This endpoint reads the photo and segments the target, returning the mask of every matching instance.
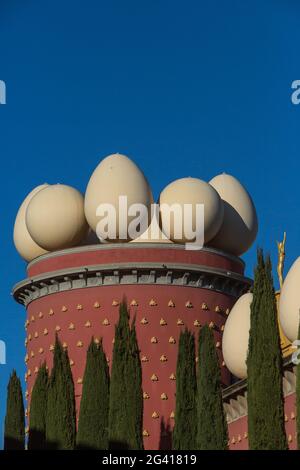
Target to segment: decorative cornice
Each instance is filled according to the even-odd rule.
[[[182,286],[212,290],[226,294],[236,298],[248,291],[252,283],[250,279],[227,270],[199,265],[187,265],[179,263],[165,263],[123,263],[104,265],[83,266],[45,273],[24,280],[14,286],[12,294],[17,302],[26,306],[34,300],[54,293],[83,288],[117,285],[121,284],[126,285],[136,284],[141,285],[167,285]]]

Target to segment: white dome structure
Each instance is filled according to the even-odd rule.
[[[159,200],[160,206],[161,227],[166,236],[176,243],[188,243],[194,241],[186,236],[184,228],[186,223],[190,227],[196,230],[196,204],[204,204],[204,241],[206,243],[214,237],[220,228],[223,220],[223,205],[219,195],[215,189],[207,183],[197,178],[188,177],[177,180],[171,183],[161,192]],[[183,205],[189,204],[192,210],[189,214]],[[172,205],[177,206],[175,214],[170,211]],[[185,214],[183,218],[180,213]],[[200,230],[203,230],[202,224]]]
[[[219,194],[223,202],[224,208],[224,217],[223,222],[219,231],[216,235],[210,242],[210,246],[212,246],[233,254],[239,256],[246,252],[252,245],[256,237],[258,229],[258,224],[256,211],[252,199],[246,190],[237,179],[230,175],[226,174],[220,174],[212,179],[209,183]]]
[[[246,293],[239,298],[233,307],[226,321],[222,341],[222,350],[225,364],[232,374],[240,379],[243,379],[247,377],[247,367],[246,362],[248,351],[250,324],[251,305],[253,298],[253,293]]]
[[[142,225],[147,228],[150,221],[150,208],[153,201],[151,190],[145,176],[135,163],[126,156],[119,154],[112,154],[101,161],[94,171],[88,183],[85,196],[85,204],[84,202],[85,215],[89,225],[97,235],[112,242],[125,242],[133,239],[126,229],[136,216],[126,214],[126,208],[119,210],[120,196],[125,196],[127,206],[127,210],[135,204],[142,204],[147,208],[148,212],[147,216],[142,219]],[[109,237],[105,231],[106,227],[105,220],[108,216],[104,213],[97,215],[97,210],[99,206],[103,208],[107,204],[111,205],[115,210],[116,215],[115,236]]]
[[[17,250],[21,257],[28,262],[29,262],[41,255],[47,253],[47,251],[37,244],[32,238],[27,229],[25,216],[27,207],[33,197],[40,191],[48,186],[47,184],[43,184],[38,186],[31,191],[27,196],[21,205],[18,211],[15,221],[13,235],[14,243]]]
[[[292,342],[298,338],[298,332],[300,316],[299,314],[300,310],[300,257],[298,257],[290,269],[285,279],[281,290],[279,304],[279,316],[280,324],[284,333],[288,340]]]
[[[66,185],[55,184],[47,187],[38,192],[31,200],[26,211],[26,222],[27,228],[33,240],[45,249],[49,251],[61,249],[78,245],[87,234],[88,228],[84,213],[84,203],[82,194],[74,188]]]

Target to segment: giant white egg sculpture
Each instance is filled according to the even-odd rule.
[[[258,224],[256,211],[252,199],[246,190],[237,179],[230,175],[226,174],[220,174],[212,179],[209,183],[219,194],[223,202],[224,208],[224,215],[223,222],[218,233],[210,242],[211,246],[215,247],[238,256],[244,253],[250,248],[256,237],[258,229]]]
[[[204,230],[204,242],[206,243],[214,237],[220,228],[223,220],[223,205],[219,195],[215,189],[207,183],[197,178],[188,177],[179,179],[171,183],[161,192],[159,200],[160,206],[160,217],[162,230],[166,236],[176,243],[191,243],[195,241],[190,238],[194,230],[199,236],[199,232]],[[197,205],[203,205],[204,209],[204,220],[201,224],[201,217],[198,216]]]
[[[299,313],[300,309],[300,256],[293,264],[288,273],[285,279],[281,290],[279,304],[279,318],[282,329],[286,337],[292,342],[298,338],[299,319],[300,317]]]
[[[49,185],[44,184],[38,186],[31,191],[27,196],[21,205],[18,211],[15,221],[13,235],[14,243],[17,250],[20,255],[24,259],[29,262],[39,256],[46,253],[47,251],[37,244],[32,238],[27,229],[25,216],[27,207],[34,195]]]
[[[247,378],[247,367],[246,363],[248,351],[250,324],[251,305],[253,298],[253,293],[246,293],[239,298],[233,307],[226,321],[223,334],[222,343],[222,351],[225,364],[232,374],[241,379]]]
[[[152,194],[148,183],[143,173],[134,162],[127,157],[121,154],[112,154],[102,160],[93,173],[88,183],[85,195],[85,201],[84,205],[86,218],[90,227],[96,232],[99,238],[113,242],[125,242],[136,238],[145,231],[149,224],[151,213]],[[144,215],[137,212],[142,205],[145,210]],[[133,234],[131,230],[136,228],[137,233]],[[139,217],[139,222],[135,228],[135,222]]]
[[[75,188],[65,185],[56,184],[46,187],[36,194],[31,200],[26,211],[26,224],[29,232],[34,241],[44,248],[50,251],[66,248],[78,245],[86,235],[88,230],[88,226],[84,214],[84,202],[82,194]]]

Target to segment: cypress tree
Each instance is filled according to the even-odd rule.
[[[125,365],[126,355],[126,345],[128,344],[129,334],[129,330],[128,315],[126,307],[122,304],[120,307],[119,321],[115,328],[115,337],[113,351],[113,355],[111,375],[110,390],[109,415],[109,444],[111,449],[124,449],[128,448],[128,423],[126,409],[127,411],[126,392],[126,369]]]
[[[7,403],[5,420],[4,439],[4,450],[24,450],[25,446],[25,420],[24,407],[21,384],[20,379],[18,378],[15,370],[14,369],[10,377],[7,389]]]
[[[275,295],[273,285],[271,261],[268,256],[265,262],[262,250],[258,250],[257,261],[257,266],[255,270],[250,322],[249,347],[247,360],[248,390],[248,423],[249,445],[250,449],[259,450],[283,450],[288,449],[284,423],[284,407],[282,383],[283,370]]]
[[[130,445],[132,449],[139,450],[143,449],[142,427],[143,423],[143,402],[142,379],[142,371],[140,357],[140,353],[137,341],[135,323],[135,317],[130,329],[129,344],[127,352],[127,369],[126,374],[128,378],[126,385],[127,391],[127,397],[128,403],[127,407],[128,417],[130,421],[131,429],[130,435],[131,437]]]
[[[195,342],[194,335],[186,329],[185,331],[180,333],[177,362],[176,375],[176,398],[175,425],[173,433],[173,450],[196,450],[197,426],[197,408],[196,403],[197,385],[195,359]]]
[[[120,307],[119,321],[115,329],[115,339],[113,351],[113,357],[110,388],[109,427],[109,444],[111,449],[132,449],[136,450],[142,448],[142,412],[143,406],[142,397],[141,374],[141,367],[134,322],[131,329],[129,323],[129,317],[126,304],[122,303]]]
[[[82,396],[81,400],[77,439],[77,448],[81,449],[108,450],[108,422],[109,400],[109,370],[105,354],[101,343],[97,346],[92,338],[87,354],[86,364],[83,382]]]
[[[198,392],[197,397],[198,419],[197,448],[200,450],[226,450],[228,443],[228,431],[223,406],[221,382],[221,376],[218,357],[215,344],[213,333],[207,324],[200,329],[198,352],[199,357],[198,366]]]
[[[47,401],[48,379],[48,374],[45,362],[39,369],[35,383],[32,391],[30,407],[30,422],[28,442],[28,450],[41,450],[46,449],[46,407]]]
[[[52,449],[62,449],[71,450],[75,448],[76,430],[76,420],[74,386],[68,355],[64,350],[57,336],[56,337],[54,352],[53,366],[49,382],[46,418],[46,432],[47,448]]]

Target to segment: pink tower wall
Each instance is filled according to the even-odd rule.
[[[197,288],[184,285],[172,285],[144,284],[124,285],[116,284],[66,290],[42,296],[31,301],[27,307],[27,372],[26,376],[27,388],[28,410],[30,406],[30,397],[37,369],[44,360],[51,371],[53,354],[52,350],[56,331],[67,349],[72,366],[76,395],[77,417],[79,410],[87,348],[92,338],[97,339],[103,338],[103,346],[111,367],[114,332],[114,328],[119,316],[118,303],[126,296],[128,306],[135,300],[138,305],[130,306],[131,319],[136,314],[137,337],[141,352],[143,381],[143,390],[146,394],[144,401],[144,444],[146,449],[168,448],[170,444],[170,435],[174,422],[176,381],[173,376],[176,372],[177,349],[180,331],[187,327],[198,336],[199,326],[210,322],[213,329],[222,371],[222,380],[225,386],[230,383],[230,373],[223,364],[221,349],[222,329],[228,313],[236,300],[234,296],[206,288]],[[146,250],[119,250],[103,251],[101,258],[98,252],[78,253],[57,257],[43,258],[27,270],[30,276],[47,276],[51,270],[61,273],[67,272],[68,267],[95,265],[100,262],[106,264],[111,259],[112,263],[137,260],[148,263],[159,258],[164,262],[172,261],[184,266],[206,261],[213,267],[220,267],[242,272],[241,264],[228,259],[224,255],[209,253],[202,253],[162,249]],[[157,377],[157,381],[151,380],[154,373]],[[202,308],[203,303],[207,304],[208,310]],[[168,306],[171,299],[173,307]]]

